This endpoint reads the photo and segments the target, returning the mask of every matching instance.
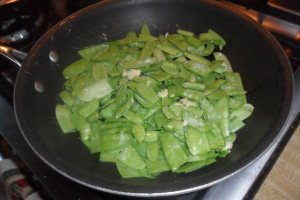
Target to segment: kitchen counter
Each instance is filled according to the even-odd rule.
[[[269,174],[266,178],[264,182],[254,198],[254,200],[277,200],[281,199],[298,200],[300,196],[300,156],[299,152],[300,148],[300,125],[298,127],[285,148]]]

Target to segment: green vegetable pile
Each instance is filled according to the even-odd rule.
[[[241,79],[238,73],[233,72],[229,62],[225,55],[220,52],[226,43],[222,37],[212,30],[198,35],[186,30],[178,30],[176,34],[160,35],[156,37],[151,35],[148,26],[143,24],[140,35],[130,31],[125,38],[85,48],[79,51],[81,59],[66,67],[63,72],[65,78],[64,89],[59,95],[64,104],[56,105],[56,116],[63,133],[79,132],[81,140],[91,153],[100,153],[100,162],[114,162],[122,178],[139,177],[154,177],[164,171],[181,172],[188,172],[198,169],[216,161],[216,157],[224,157],[229,153],[236,136],[235,132],[245,125],[243,121],[253,112],[253,106],[247,103]]]

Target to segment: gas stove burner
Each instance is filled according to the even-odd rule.
[[[19,30],[18,30],[9,35],[5,35],[0,37],[0,43],[8,44],[11,43],[20,41],[28,38],[29,36],[29,34],[27,30],[23,29]]]
[[[37,36],[41,36],[46,26],[45,14],[37,5],[37,1],[29,0],[0,0],[0,43],[8,45],[16,44],[28,40],[33,37]]]

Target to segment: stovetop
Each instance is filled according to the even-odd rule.
[[[220,199],[227,200],[252,199],[259,187],[279,156],[300,121],[300,28],[295,22],[300,21],[300,8],[290,3],[294,0],[287,1],[273,0],[253,0],[249,1],[243,0],[232,0],[231,2],[219,0],[245,13],[260,23],[271,31],[281,44],[285,50],[289,58],[294,71],[295,83],[295,94],[290,116],[285,126],[275,144],[260,158],[244,170],[228,179],[209,188],[193,193],[179,196],[164,198],[165,199],[184,200],[188,199],[199,200],[211,200]],[[0,133],[25,163],[43,186],[41,189],[46,191],[55,199],[134,199],[131,197],[121,197],[101,192],[85,187],[65,178],[49,167],[37,157],[26,143],[19,130],[15,119],[12,102],[12,98],[14,79],[17,73],[17,69],[9,63],[0,58]],[[28,51],[41,35],[60,20],[77,10],[96,2],[96,0],[67,0],[61,1],[49,0],[45,1],[29,0],[20,0],[10,1],[0,0],[0,43],[15,47],[24,51]],[[6,5],[2,5],[8,2],[13,2]]]

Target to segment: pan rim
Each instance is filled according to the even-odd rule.
[[[208,183],[193,187],[184,188],[180,190],[164,192],[142,193],[144,192],[133,192],[109,189],[109,187],[97,186],[80,179],[80,176],[75,177],[66,173],[59,167],[55,166],[46,159],[45,155],[41,155],[35,147],[26,136],[20,123],[18,112],[17,94],[20,83],[20,77],[22,73],[22,67],[17,77],[15,90],[14,93],[14,110],[18,125],[25,140],[38,157],[46,163],[50,167],[64,176],[82,185],[101,191],[120,195],[140,197],[149,197],[170,196],[183,194],[193,192],[209,187],[226,179],[238,173],[250,165],[262,156],[276,141],[284,128],[291,111],[291,107],[293,99],[294,89],[294,82],[291,67],[287,57],[284,53],[282,48],[279,43],[270,32],[266,30],[253,20],[239,12],[232,13],[245,21],[250,23],[258,32],[265,35],[267,40],[273,45],[276,53],[280,56],[280,60],[285,64],[284,69],[284,73],[289,74],[291,78],[289,81],[289,85],[291,86],[287,92],[289,97],[285,97],[282,107],[289,108],[281,112],[278,118],[281,127],[276,137],[270,142],[265,144],[268,148],[262,147],[265,145],[260,145],[255,151],[249,152],[250,156],[239,161],[239,167],[228,167],[225,175],[221,176],[218,173],[214,181],[208,181]],[[34,52],[48,40],[50,36],[60,29],[79,17],[88,13],[93,10],[100,8],[107,5],[119,2],[118,0],[110,0],[102,2],[90,6],[71,15],[60,22],[43,35],[33,48],[29,51],[29,56]],[[221,10],[232,11],[231,7],[218,2],[207,0],[201,2],[204,2],[213,5]],[[30,59],[27,57],[24,62],[24,65],[28,64]],[[279,126],[278,123],[275,125]]]

